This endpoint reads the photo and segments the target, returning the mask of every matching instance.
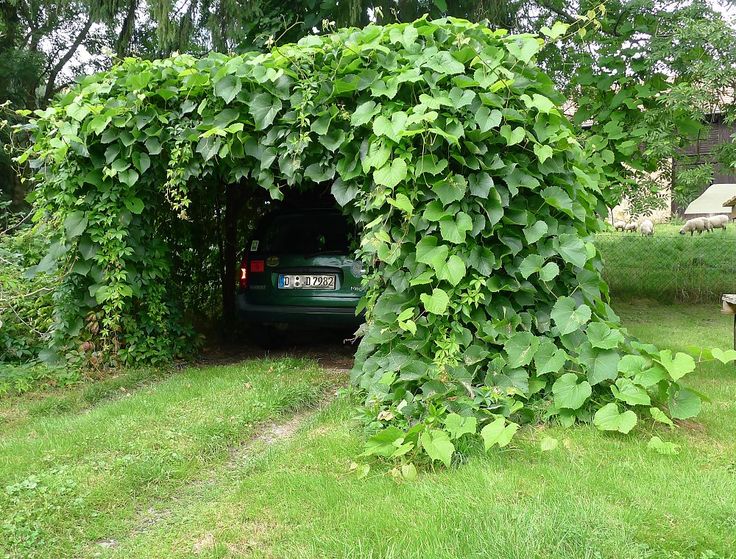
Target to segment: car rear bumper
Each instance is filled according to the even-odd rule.
[[[313,324],[341,326],[357,325],[364,321],[363,313],[357,316],[355,312],[357,301],[355,305],[343,307],[283,305],[263,305],[250,303],[245,294],[241,293],[236,296],[236,305],[239,318],[247,323],[270,324]]]

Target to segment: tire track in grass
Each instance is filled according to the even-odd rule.
[[[304,360],[263,360],[235,366],[191,368],[123,398],[108,399],[82,413],[29,419],[28,424],[5,431],[0,438],[0,508],[11,523],[0,523],[0,557],[80,557],[112,552],[127,536],[143,511],[153,510],[149,522],[158,523],[155,510],[166,509],[169,495],[176,495],[229,460],[233,449],[276,418],[286,417],[319,401],[325,390],[344,382],[345,375],[332,374]]]
[[[269,420],[255,426],[252,435],[241,444],[232,446],[227,460],[216,467],[207,476],[193,480],[186,486],[181,487],[178,491],[140,513],[135,525],[126,538],[120,541],[113,538],[104,538],[93,543],[85,552],[85,556],[105,557],[107,552],[117,553],[126,542],[131,541],[159,528],[161,524],[170,521],[174,515],[172,508],[181,508],[181,502],[198,500],[205,493],[242,469],[249,463],[266,456],[271,449],[292,439],[300,429],[326,408],[337,396],[336,387],[344,383],[348,369],[326,369],[329,379],[335,381],[322,394],[315,403],[308,403],[306,408],[298,407],[290,417],[285,411],[276,419]],[[206,532],[204,536],[192,544],[192,551],[197,555],[213,549],[216,544],[211,532]],[[267,530],[260,523],[257,531],[262,537]]]

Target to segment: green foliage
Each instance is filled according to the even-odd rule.
[[[459,438],[478,428],[486,448],[504,447],[537,407],[566,424],[594,418],[599,427],[627,432],[650,405],[670,406],[681,418],[695,412],[697,396],[677,383],[690,364],[623,336],[611,307],[591,234],[600,228],[597,212],[605,213],[597,171],[589,166],[569,124],[555,105],[563,100],[545,75],[529,61],[541,45],[535,36],[512,36],[458,19],[346,30],[274,49],[271,54],[212,55],[199,61],[185,55],[155,62],[127,59],[107,73],[88,77],[31,122],[36,144],[24,156],[39,170],[38,210],[60,231],[47,258],[73,267],[58,302],[57,347],[94,335],[95,350],[112,359],[153,361],[173,356],[186,344],[173,301],[171,245],[158,232],[207,200],[195,187],[201,180],[250,181],[280,200],[287,187],[330,181],[335,198],[363,229],[359,255],[366,264],[367,324],[352,375],[372,420],[366,454],[395,459],[420,452],[449,466]],[[641,374],[619,369],[621,355],[639,356]]]
[[[26,269],[38,262],[49,250],[49,237],[43,228],[38,229],[22,228],[16,235],[0,234],[0,363],[21,365],[35,360],[38,355],[47,345],[46,339],[51,331],[53,308],[52,293],[59,285],[59,274],[50,263],[48,273],[31,278],[26,277]],[[20,374],[17,370],[12,377],[17,378]]]
[[[554,78],[575,101],[577,110],[573,120],[577,126],[585,124],[584,146],[589,158],[602,170],[601,187],[611,207],[625,196],[631,204],[631,213],[638,215],[663,206],[666,200],[663,190],[672,183],[672,160],[680,162],[672,195],[680,205],[691,201],[711,181],[713,168],[707,159],[682,157],[683,149],[705,135],[712,114],[723,114],[729,123],[734,120],[734,104],[728,101],[736,71],[736,28],[708,3],[695,0],[671,3],[633,1],[597,3],[571,26],[564,37],[545,53],[545,66],[554,74]],[[725,165],[733,167],[733,151],[725,148],[718,157]]]

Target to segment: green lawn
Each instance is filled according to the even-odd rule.
[[[88,543],[128,534],[143,510],[158,503],[173,499],[186,487],[210,475],[211,470],[227,460],[233,448],[252,435],[257,424],[314,404],[337,380],[308,361],[286,359],[277,361],[262,360],[229,366],[191,368],[157,383],[119,391],[117,398],[101,398],[93,408],[78,407],[90,387],[84,388],[82,398],[69,394],[48,397],[53,401],[67,403],[59,409],[29,396],[14,399],[0,407],[0,537],[0,556],[21,557],[78,557],[93,553]]]
[[[399,482],[389,475],[390,467],[374,463],[368,478],[360,479],[348,469],[361,450],[360,430],[351,419],[355,411],[346,399],[339,399],[306,419],[293,437],[240,445],[261,428],[253,424],[274,417],[288,418],[288,406],[309,406],[335,378],[302,361],[255,361],[236,366],[191,369],[128,392],[129,396],[100,400],[92,408],[43,417],[26,413],[33,402],[26,397],[14,400],[15,417],[6,412],[6,432],[0,435],[0,550],[12,557],[142,557],[427,558],[468,557],[529,558],[682,558],[707,559],[736,557],[736,367],[704,364],[689,382],[712,397],[699,419],[673,431],[643,423],[629,436],[601,433],[585,425],[566,430],[555,426],[525,428],[509,449],[486,456],[474,449],[465,463],[450,470],[422,471],[415,482]],[[716,306],[664,306],[642,301],[615,305],[631,332],[646,340],[679,350],[694,345],[729,347],[732,339],[731,319],[720,315]],[[647,449],[647,442],[654,433],[681,446],[677,456],[663,456]],[[561,445],[543,454],[538,445],[543,436],[557,437]]]
[[[718,302],[722,293],[736,292],[736,225],[730,223],[726,231],[720,229],[709,233],[680,236],[678,232],[681,225],[655,225],[655,236],[646,238],[639,234],[615,232],[596,235],[595,244],[604,259],[604,277],[615,296],[645,296],[665,301]]]

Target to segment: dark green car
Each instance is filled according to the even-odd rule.
[[[354,227],[340,211],[329,209],[300,210],[279,210],[269,215],[261,222],[248,246],[241,263],[239,292],[237,296],[237,309],[240,317],[248,323],[268,326],[313,325],[327,327],[357,326],[362,320],[356,313],[356,305],[364,293],[361,285],[362,265],[351,256],[357,236]]]

